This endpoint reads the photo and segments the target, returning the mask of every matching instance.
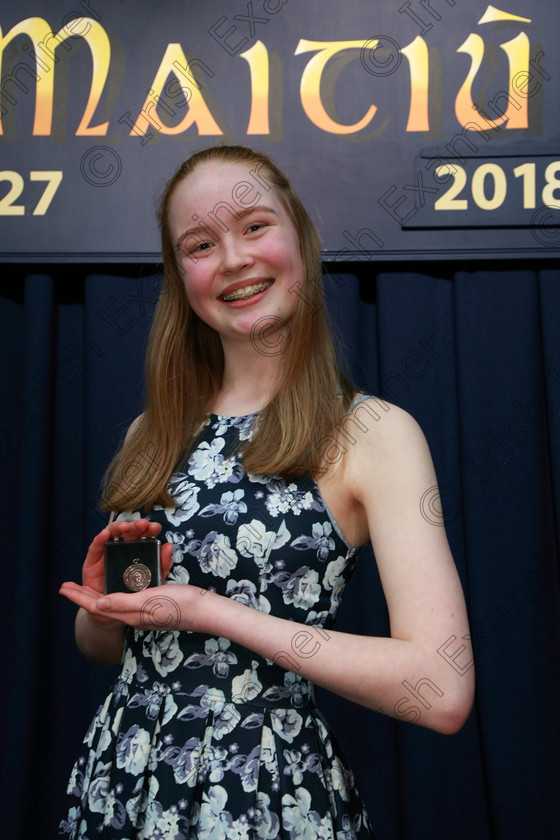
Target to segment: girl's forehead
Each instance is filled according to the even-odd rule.
[[[218,189],[231,190],[232,186],[245,181],[252,183],[260,183],[268,186],[266,182],[258,172],[258,167],[256,163],[244,162],[219,161],[215,160],[201,163],[188,175],[177,185],[190,191],[198,189]]]
[[[169,221],[173,224],[180,217],[197,215],[202,216],[214,209],[217,204],[225,202],[235,209],[264,205],[270,206],[282,213],[286,209],[264,168],[256,162],[207,161],[200,164],[176,186],[169,203]]]

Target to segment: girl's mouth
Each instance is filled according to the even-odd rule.
[[[222,299],[227,302],[247,299],[260,292],[265,290],[274,282],[271,280],[240,288],[230,294],[222,295]]]

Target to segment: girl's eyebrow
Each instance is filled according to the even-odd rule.
[[[237,221],[241,220],[252,213],[259,212],[267,212],[277,216],[277,212],[273,208],[259,204],[252,207],[244,208],[237,211]],[[208,231],[201,225],[197,225],[184,231],[179,237],[176,243],[176,248],[179,248],[186,237],[192,235],[199,235],[208,236]],[[213,219],[209,219],[210,223]]]

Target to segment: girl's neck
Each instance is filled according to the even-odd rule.
[[[228,416],[243,416],[262,409],[273,397],[278,389],[282,361],[281,357],[261,354],[252,345],[249,351],[246,347],[237,349],[229,347],[224,349],[225,363],[222,385],[212,408],[213,413]]]

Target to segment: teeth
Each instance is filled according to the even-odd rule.
[[[272,281],[268,281],[263,283],[257,284],[243,288],[237,290],[231,294],[222,296],[223,300],[226,301],[242,300],[247,299],[257,293],[269,287],[272,283]]]

